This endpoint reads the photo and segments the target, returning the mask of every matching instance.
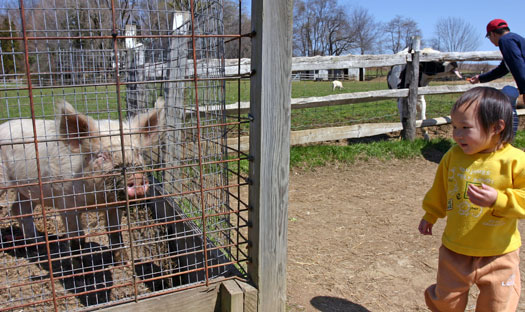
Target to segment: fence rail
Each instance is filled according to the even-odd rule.
[[[292,71],[302,71],[332,69],[383,67],[405,64],[413,59],[411,53],[400,53],[401,54],[367,55],[353,55],[331,56],[297,57],[292,57]],[[503,59],[499,51],[474,51],[472,52],[451,52],[431,53],[421,52],[420,57],[420,62],[437,61],[495,61]],[[237,74],[239,63],[237,59],[227,59],[225,62],[226,74]],[[250,59],[241,59],[240,66],[240,70],[241,74],[248,74],[251,70],[251,64]]]
[[[329,69],[338,69],[352,67],[383,67],[404,64],[412,60],[412,53],[391,55],[363,55],[296,57],[292,59],[292,71],[299,71]],[[291,145],[314,143],[326,141],[365,137],[403,130],[402,123],[398,123],[369,123],[338,127],[332,127],[295,131],[291,133]],[[338,94],[319,97],[291,98],[291,109],[299,109],[343,105],[371,102],[395,98],[408,97],[410,89],[390,89]],[[419,57],[419,62],[438,61],[467,61],[471,62],[488,61],[497,61],[502,59],[501,53],[496,51],[453,52],[439,53],[428,53],[421,51]],[[496,82],[473,85],[469,84],[462,84],[419,87],[416,92],[420,95],[428,95],[461,93],[478,86],[490,86],[499,89],[506,85],[515,85],[515,82],[507,83]],[[445,124],[451,122],[448,117],[439,117],[416,122],[416,127],[425,127]],[[250,102],[241,102],[239,103],[226,105],[226,111],[231,112],[239,110],[244,113],[249,111]],[[225,64],[228,72],[228,67],[238,69],[237,63],[232,60],[226,60]],[[247,150],[247,137],[241,137],[239,149]],[[242,59],[241,68],[248,70],[250,66],[249,59]],[[229,141],[231,146],[237,146],[239,140],[236,138]],[[209,106],[205,109],[212,111],[220,107]],[[518,110],[518,114],[525,115],[525,110]]]

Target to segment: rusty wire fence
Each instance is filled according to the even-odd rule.
[[[226,83],[247,77],[224,75],[224,43],[240,40],[242,33],[224,34],[222,1],[204,0],[178,1],[68,0],[12,1],[0,2],[0,222],[0,311],[25,309],[41,311],[88,310],[128,302],[211,283],[222,278],[246,276],[246,204],[239,199],[247,185],[239,162],[246,156],[226,144],[227,136],[236,136],[243,121],[240,115],[226,116],[224,109]]]

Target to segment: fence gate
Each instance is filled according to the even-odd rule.
[[[0,311],[25,309],[41,311],[90,310],[216,283],[221,280],[246,277],[246,203],[239,199],[241,193],[247,193],[245,179],[240,172],[240,161],[247,158],[226,143],[227,136],[237,136],[241,128],[241,116],[227,117],[224,108],[228,80],[241,78],[225,76],[224,65],[225,40],[240,39],[240,34],[224,35],[222,0],[161,1],[91,0],[0,1]]]

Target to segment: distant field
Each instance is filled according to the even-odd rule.
[[[355,104],[330,106],[319,108],[298,109],[292,111],[292,130],[346,125],[369,122],[395,122],[399,121],[396,99]],[[55,118],[53,103],[57,99],[64,98],[75,105],[79,111],[90,113],[94,118],[118,118],[116,86],[93,86],[91,87],[59,88],[37,89],[33,90],[35,117],[40,118]],[[335,94],[387,89],[384,78],[378,78],[371,81],[358,82],[354,81],[343,81],[344,89],[332,91],[332,85],[330,81],[292,81],[292,98],[325,96]],[[0,121],[15,118],[27,118],[31,116],[29,97],[27,90],[13,89],[0,92]],[[447,115],[451,106],[457,98],[457,93],[448,95],[437,95],[427,96],[427,117],[435,117]],[[239,82],[231,81],[225,82],[225,103],[248,102],[250,89],[249,80]],[[199,100],[205,104],[216,94],[209,91],[221,90],[216,83],[202,82],[199,86]],[[185,90],[187,100],[191,106],[194,101],[192,83],[188,83]],[[121,93],[121,103],[125,106],[126,90],[123,86]],[[162,94],[161,86],[157,86],[158,94]],[[124,112],[127,107],[122,107]]]

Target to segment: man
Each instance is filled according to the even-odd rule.
[[[525,108],[525,38],[515,33],[511,32],[507,22],[501,19],[494,19],[488,23],[486,37],[496,46],[500,49],[503,59],[501,63],[495,68],[489,72],[472,77],[470,83],[488,82],[504,76],[510,71],[516,83],[518,88],[507,86],[502,90],[510,99],[514,109],[517,108]],[[514,128],[517,129],[517,115],[515,115]]]

